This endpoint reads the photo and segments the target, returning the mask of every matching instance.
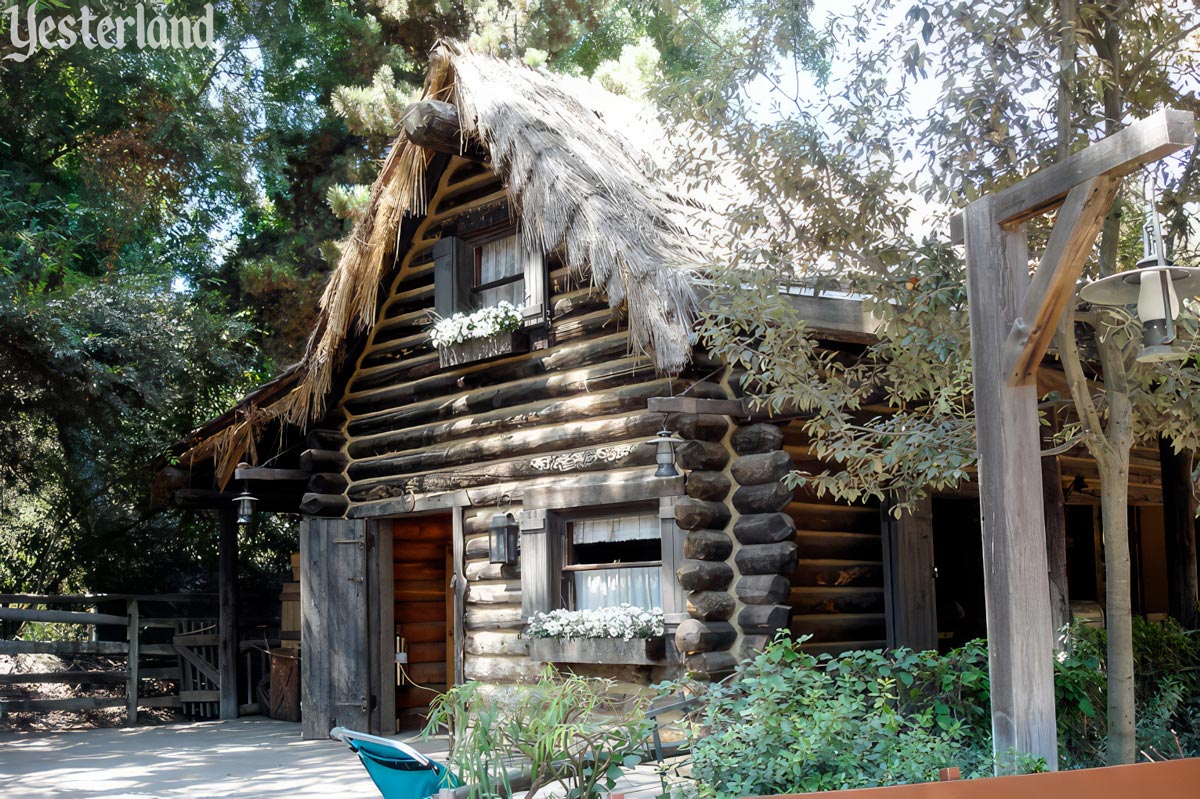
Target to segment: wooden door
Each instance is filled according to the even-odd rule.
[[[452,560],[448,555],[453,535],[450,515],[392,519],[395,590],[394,617],[398,650],[406,653],[407,661],[397,672],[396,703],[399,728],[423,725],[430,701],[436,693],[444,691],[453,681],[452,670],[454,646],[452,604],[448,596]]]
[[[390,585],[391,559],[391,537],[378,535],[377,525],[363,520],[305,518],[301,525],[301,669],[302,733],[305,738],[324,739],[335,725],[375,733],[394,730],[390,685],[382,681],[382,675],[391,675],[391,608],[381,609],[380,585]],[[385,561],[386,569],[380,569],[380,560]]]

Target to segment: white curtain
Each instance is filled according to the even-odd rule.
[[[574,571],[575,593],[575,609],[580,610],[590,610],[627,603],[634,606],[648,609],[662,606],[661,575],[661,566]]]
[[[514,235],[483,244],[480,248],[480,266],[479,285],[484,285],[503,278],[523,273],[523,266],[518,257],[517,237]],[[523,279],[480,292],[480,307],[493,307],[501,301],[507,301],[519,309],[525,302]]]
[[[589,544],[660,538],[661,534],[660,522],[656,514],[643,514],[641,515],[619,516],[579,520],[572,523],[572,539],[575,544]]]

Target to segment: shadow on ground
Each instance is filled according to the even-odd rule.
[[[301,741],[300,725],[254,717],[228,722],[206,722],[124,728],[94,729],[62,732],[0,733],[0,796],[39,799],[43,797],[161,797],[165,799],[212,797],[260,798],[289,797],[344,797],[348,799],[378,799],[379,795],[355,755],[339,741]],[[443,740],[416,744],[430,754],[445,750]]]

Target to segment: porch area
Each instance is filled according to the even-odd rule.
[[[205,799],[218,796],[233,799],[304,799],[335,796],[344,799],[379,799],[380,795],[356,757],[343,743],[330,740],[301,740],[300,724],[245,716],[238,720],[32,733],[0,732],[0,782],[6,795],[35,799],[71,797],[103,797],[107,799]],[[656,770],[652,763],[629,771],[618,789],[629,799],[649,799],[662,793]],[[445,758],[446,748],[444,737],[427,742],[409,734],[399,738],[434,757]]]

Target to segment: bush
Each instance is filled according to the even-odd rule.
[[[434,700],[425,732],[427,736],[446,728],[451,736],[450,764],[463,782],[470,785],[472,798],[512,795],[510,769],[515,766],[532,776],[528,796],[557,781],[565,788],[567,799],[590,799],[612,789],[624,766],[639,763],[652,727],[645,715],[651,696],[641,696],[619,703],[613,693],[615,685],[611,680],[560,675],[549,665],[537,684],[490,692],[473,682],[456,686]]]
[[[959,766],[966,777],[991,772],[986,649],[977,641],[942,658],[932,652],[897,650],[887,653],[863,650],[835,657],[805,653],[783,633],[761,653],[741,664],[731,681],[711,687],[704,697],[703,722],[707,735],[694,742],[693,771],[704,795],[727,797],[843,789],[936,780],[940,767]]]
[[[1133,627],[1137,749],[1157,759],[1182,756],[1200,756],[1200,634],[1185,630],[1173,619],[1153,623],[1134,616]],[[1056,664],[1055,675],[1061,768],[1095,767],[1106,764],[1106,635],[1103,629],[1076,627],[1071,630],[1071,653]]]

